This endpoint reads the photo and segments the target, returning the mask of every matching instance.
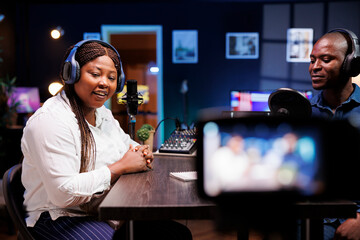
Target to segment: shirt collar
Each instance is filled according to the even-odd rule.
[[[360,88],[357,84],[353,83],[354,89],[354,91],[350,97],[349,100],[356,101],[354,102],[360,103]]]
[[[346,101],[341,104],[343,104],[350,103],[348,102],[354,101],[360,104],[360,88],[357,84],[353,83],[352,85],[354,86],[354,90],[352,94],[350,96]],[[312,106],[319,106],[324,107],[325,105],[323,102],[323,90],[321,90],[319,94],[315,95],[310,101]]]
[[[95,111],[96,119],[96,127],[99,127],[102,123],[103,121],[107,121],[111,120],[110,116],[109,115],[105,113],[107,107],[103,106],[99,108],[98,107]],[[64,90],[63,89],[60,93],[61,96],[60,96],[70,108],[71,109],[70,101],[69,100]]]

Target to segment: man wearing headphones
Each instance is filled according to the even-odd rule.
[[[356,84],[352,83],[352,78],[358,75],[360,71],[360,56],[358,39],[354,33],[345,29],[334,29],[323,36],[316,42],[311,53],[310,58],[309,72],[312,80],[312,85],[315,90],[320,90],[318,94],[311,99],[312,111],[312,115],[329,118],[337,118],[339,119],[350,118],[352,123],[360,128],[360,94],[360,89]],[[324,239],[360,239],[360,210],[358,210],[357,219],[324,219]]]

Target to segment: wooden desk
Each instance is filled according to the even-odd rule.
[[[120,177],[99,207],[100,219],[105,220],[111,219],[132,220],[149,220],[172,219],[212,219],[214,215],[215,205],[208,201],[199,198],[197,192],[195,181],[185,182],[169,177],[169,173],[173,171],[187,171],[195,169],[195,162],[193,157],[180,157],[156,156],[153,165],[154,169],[144,173],[139,173],[124,175]]]
[[[155,156],[154,169],[148,172],[131,174],[121,176],[99,207],[99,215],[101,220],[150,220],[173,219],[215,219],[217,207],[212,202],[200,199],[198,195],[195,181],[185,182],[169,177],[169,173],[173,171],[187,171],[195,169],[195,158],[191,157],[163,156]],[[304,239],[310,239],[315,240],[322,239],[322,218],[329,217],[356,217],[356,207],[355,203],[348,201],[340,201],[338,202],[303,202],[295,204],[294,213],[298,219],[304,219]],[[272,216],[267,216],[264,218],[271,221]],[[266,205],[266,199],[264,199],[264,205]],[[242,215],[235,215],[240,218]]]

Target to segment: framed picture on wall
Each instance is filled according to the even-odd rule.
[[[173,63],[197,63],[198,61],[198,31],[196,30],[173,30],[172,35],[173,39],[172,40],[172,50],[173,54],[172,55]]]
[[[229,59],[257,59],[259,56],[259,33],[255,32],[239,32],[237,33],[231,32],[227,33],[226,34],[226,58]]]
[[[101,34],[98,32],[84,32],[83,35],[83,39],[85,40],[92,39],[101,40]]]
[[[290,62],[310,62],[310,54],[312,50],[313,44],[313,29],[311,28],[291,28],[287,30],[287,61]]]

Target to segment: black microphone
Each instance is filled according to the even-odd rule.
[[[129,79],[128,81],[127,79],[127,91],[126,96],[124,96],[123,100],[126,100],[127,106],[127,111],[129,115],[137,115],[138,111],[138,105],[142,103],[143,98],[139,96],[139,94],[137,90],[137,81],[133,79]]]
[[[142,98],[140,93],[138,93],[137,88],[137,81],[133,79],[129,79],[128,81],[127,79],[127,92],[121,99],[121,103],[126,103],[127,105],[127,112],[129,116],[129,122],[128,126],[130,138],[131,137],[134,141],[135,137],[135,128],[136,118],[135,116],[138,112],[138,105],[142,104],[143,102],[143,98]]]

